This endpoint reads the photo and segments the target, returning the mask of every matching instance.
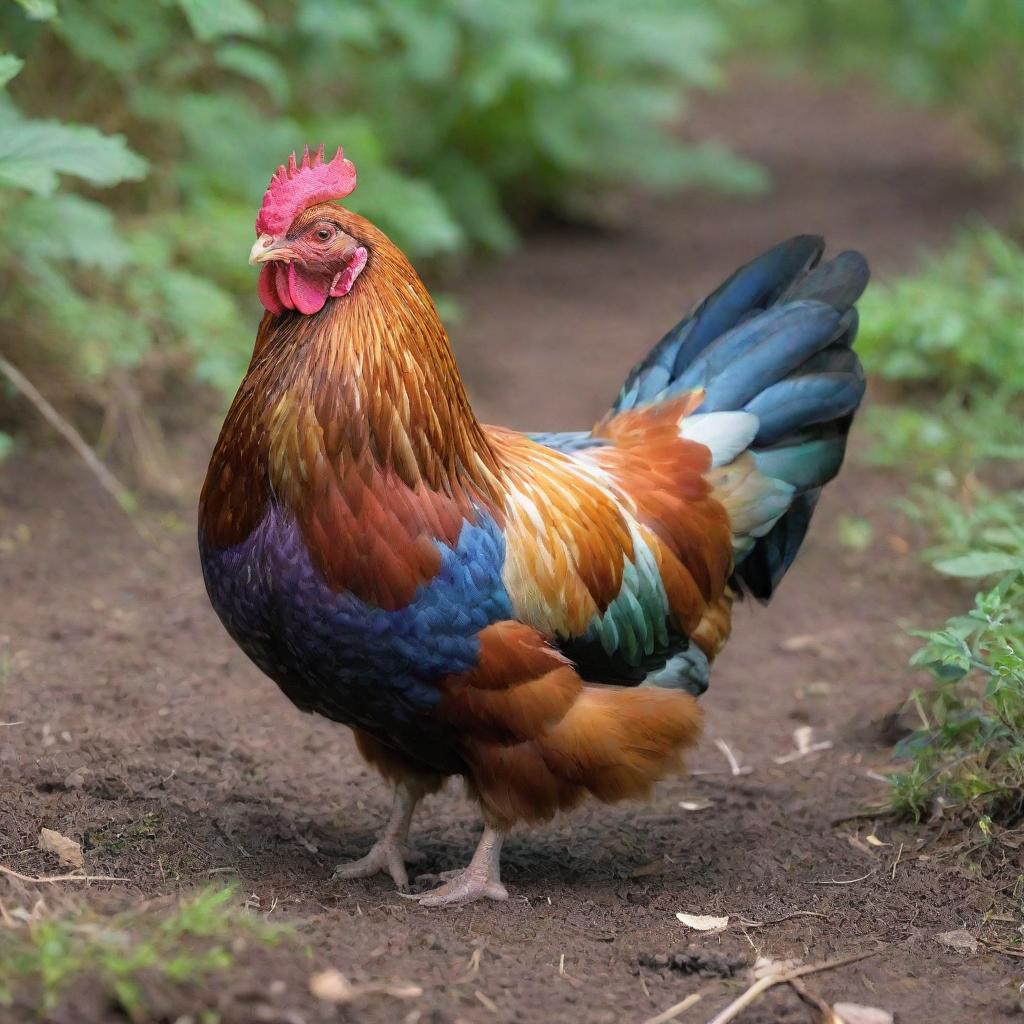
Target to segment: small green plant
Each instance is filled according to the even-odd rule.
[[[974,480],[970,486],[964,486],[954,495],[930,487],[918,487],[901,505],[908,517],[925,527],[932,541],[921,554],[939,573],[955,577],[977,579],[1018,571],[1024,572],[1024,489],[995,493]]]
[[[917,633],[926,643],[911,660],[914,666],[926,669],[932,675],[933,687],[913,693],[911,700],[920,715],[922,726],[900,743],[896,752],[908,759],[907,767],[891,776],[893,809],[919,819],[944,807],[961,810],[979,820],[984,816],[1009,824],[1024,817],[1024,575],[1014,573],[975,599],[975,607],[966,615],[953,618],[937,631]]]
[[[184,986],[207,981],[233,964],[235,945],[239,939],[263,945],[276,943],[284,931],[264,924],[233,908],[234,888],[204,889],[163,916],[150,911],[130,911],[103,918],[83,909],[61,916],[27,916],[26,924],[0,930],[0,1005],[49,1011],[55,1008],[81,978],[98,985],[131,1021],[147,1021],[147,984]]]
[[[846,549],[857,552],[866,551],[871,545],[874,539],[874,531],[871,523],[866,519],[844,515],[840,517],[837,523],[837,538],[840,544]]]
[[[1024,460],[1024,444],[1020,424],[1024,411],[1017,412],[1022,403],[1016,396],[1005,405],[979,387],[969,389],[966,399],[955,391],[936,396],[926,406],[886,403],[868,407],[863,423],[871,442],[864,456],[869,464],[899,471],[942,488],[954,488],[969,473],[987,462]]]
[[[885,403],[870,409],[866,424],[871,438],[867,461],[907,473],[914,484],[901,506],[910,519],[927,529],[931,539],[923,555],[942,574],[979,579],[1024,568],[1024,489],[1015,465],[1024,459],[1024,265],[1024,248],[987,226],[976,226],[964,232],[946,255],[928,260],[920,273],[869,293],[864,305],[864,330],[858,346],[870,371],[888,382],[892,393],[906,404]],[[998,478],[1005,489],[997,489],[987,477]]]
[[[161,816],[156,812],[148,812],[137,819],[127,822],[113,823],[86,833],[86,839],[88,848],[101,848],[107,854],[119,854],[135,848],[156,837],[161,827]]]
[[[868,461],[903,470],[947,488],[986,460],[1024,460],[1024,436],[1019,428],[1024,406],[1024,250],[1009,237],[981,224],[963,232],[948,253],[928,259],[920,272],[890,285],[870,289],[863,303],[863,327],[857,344],[868,371],[888,382],[896,396],[928,404],[882,405],[869,410],[868,427],[872,440]]]
[[[947,253],[927,258],[921,270],[890,285],[873,285],[862,303],[863,326],[856,345],[869,371],[897,384],[908,394],[952,393],[968,404],[975,396],[994,405],[1024,395],[1024,275],[1024,249],[1010,237],[980,223],[963,231]]]

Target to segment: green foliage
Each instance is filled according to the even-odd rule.
[[[79,978],[98,985],[128,1019],[135,1021],[149,1020],[146,990],[155,983],[178,986],[209,982],[212,976],[232,966],[234,945],[241,939],[265,945],[278,941],[284,933],[232,908],[234,888],[204,889],[163,915],[136,910],[101,918],[83,909],[61,917],[26,915],[27,924],[0,930],[0,1005],[33,1005],[45,1012],[56,1007]]]
[[[9,103],[0,106],[0,185],[21,188],[40,195],[49,196],[57,190],[59,173],[80,177],[88,183],[100,187],[114,185],[126,180],[138,180],[146,174],[146,162],[128,149],[122,137],[105,135],[91,127],[65,124],[57,121],[23,119]]]
[[[986,488],[962,483],[995,460],[1007,466],[1024,458],[1024,437],[1020,428],[1024,399],[1024,248],[990,227],[980,225],[963,232],[947,254],[927,261],[919,274],[870,290],[862,306],[864,327],[857,344],[868,370],[887,381],[894,395],[916,401],[911,404],[877,406],[868,411],[867,424],[872,440],[868,461],[899,469],[927,482],[925,489],[917,488],[908,507],[922,521],[953,532],[942,545],[967,535],[966,523],[980,523],[978,538],[1001,515]]]
[[[946,805],[965,808],[976,817],[1019,818],[1024,808],[1024,482],[1018,472],[1024,449],[1020,425],[1024,404],[1024,250],[989,227],[979,226],[965,232],[946,255],[929,260],[920,273],[886,288],[875,288],[863,305],[864,330],[858,346],[870,371],[888,381],[892,393],[911,404],[875,407],[868,422],[873,437],[872,460],[899,469],[916,481],[901,506],[910,519],[923,527],[931,540],[922,555],[940,574],[963,579],[1005,578],[994,588],[977,596],[972,612],[949,620],[943,629],[920,634],[927,642],[912,663],[929,671],[935,685],[912,696],[923,725],[898,748],[909,760],[906,768],[892,776],[892,804],[897,810],[919,817]],[[1003,482],[1001,489],[982,479],[987,474]]]
[[[779,52],[803,69],[809,61],[819,69],[837,73],[872,74],[907,99],[964,112],[1001,160],[1024,162],[1024,4],[1019,0],[901,0],[887,3],[852,0],[791,0],[783,5],[765,0],[727,0],[736,29],[752,45]]]
[[[955,392],[931,396],[928,405],[888,403],[869,407],[863,421],[872,442],[865,455],[869,463],[895,469],[912,476],[929,480],[936,487],[951,489],[974,468],[994,460],[1005,462],[1024,458],[1024,441],[1020,428],[1020,398],[986,393],[981,388],[971,388],[965,397]]]
[[[553,207],[577,215],[600,216],[600,197],[627,183],[676,187],[696,182],[743,190],[762,185],[762,173],[713,144],[683,143],[671,132],[687,90],[718,85],[718,61],[725,42],[717,16],[695,0],[645,0],[626,13],[613,0],[502,0],[416,5],[393,0],[298,0],[285,6],[265,0],[60,0],[0,4],[0,33],[10,51],[0,57],[0,155],[0,216],[17,243],[0,252],[0,326],[20,361],[104,402],[110,380],[142,368],[154,382],[194,365],[202,378],[230,391],[242,370],[259,313],[252,272],[245,263],[255,213],[272,169],[304,142],[342,143],[359,168],[360,186],[349,203],[392,235],[414,260],[436,260],[476,249],[505,250],[516,243],[515,218],[528,210]]]
[[[931,539],[930,545],[922,555],[939,573],[960,578],[977,579],[1014,571],[1024,572],[1024,489],[997,493],[976,482],[954,495],[929,487],[918,488],[910,499],[901,503],[908,516],[925,527]]]
[[[919,634],[926,642],[911,663],[930,672],[934,686],[912,696],[923,725],[900,744],[897,752],[908,758],[908,768],[892,776],[892,799],[895,809],[919,818],[941,807],[965,808],[972,816],[989,816],[1012,822],[1024,815],[1024,576],[1011,574],[990,591],[977,595],[974,608],[966,615],[950,619],[942,629]]]
[[[871,523],[866,519],[844,515],[840,517],[837,523],[837,541],[846,549],[858,552],[867,550],[871,545],[874,539],[874,531]]]
[[[992,396],[1012,400],[1024,396],[1024,250],[1007,236],[984,224],[964,231],[946,254],[928,259],[920,272],[889,287],[873,285],[862,303],[863,326],[857,347],[869,370],[908,389],[931,388],[969,401],[976,391],[991,401]]]

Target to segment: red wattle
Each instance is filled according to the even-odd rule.
[[[294,263],[288,265],[288,286],[291,298],[295,308],[304,315],[308,315],[318,312],[325,305],[329,292],[329,282],[322,277],[314,277]]]
[[[275,265],[269,262],[262,267],[258,280],[258,295],[261,302],[268,311],[276,315],[283,313],[285,308],[278,298],[274,279]]]
[[[286,308],[291,309],[295,308],[294,303],[291,297],[288,285],[287,265],[276,263],[274,279],[275,287],[279,302]]]
[[[368,256],[367,250],[360,246],[354,252],[344,270],[334,275],[333,279],[312,273],[299,263],[270,262],[264,265],[259,275],[258,295],[265,308],[275,315],[280,315],[288,309],[294,309],[306,316],[319,312],[330,297],[340,297],[349,293],[356,279],[365,267]]]

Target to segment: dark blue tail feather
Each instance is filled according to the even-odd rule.
[[[823,485],[835,476],[841,464],[851,419],[863,396],[865,385],[862,368],[851,346],[859,324],[854,304],[867,285],[869,270],[861,254],[847,251],[824,263],[819,263],[825,244],[818,236],[798,236],[775,247],[739,270],[668,333],[629,376],[613,408],[620,411],[653,404],[693,388],[703,388],[706,396],[698,412],[744,410],[758,415],[761,424],[751,449],[761,471],[791,485],[796,491],[788,511],[738,561],[731,581],[736,591],[768,599],[798,552]]]

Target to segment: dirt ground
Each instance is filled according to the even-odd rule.
[[[298,713],[235,649],[206,603],[193,538],[195,494],[218,423],[207,417],[176,444],[188,488],[180,504],[148,509],[142,521],[161,535],[156,546],[142,541],[74,459],[57,446],[18,453],[0,471],[0,863],[29,874],[55,872],[57,863],[34,848],[41,825],[83,841],[89,871],[132,880],[79,887],[78,897],[97,902],[148,900],[235,877],[254,912],[295,926],[299,941],[246,952],[217,986],[168,997],[163,1019],[196,1021],[204,1008],[231,1022],[574,1022],[638,1024],[698,989],[705,999],[680,1019],[705,1022],[747,984],[743,972],[759,955],[814,961],[869,950],[872,958],[807,980],[822,997],[885,1007],[902,1022],[990,1022],[1017,1014],[1021,963],[989,951],[966,957],[939,944],[937,934],[964,927],[980,938],[1008,942],[1018,921],[1011,893],[1020,865],[976,866],[940,831],[850,816],[883,797],[894,729],[890,718],[914,682],[904,666],[914,646],[904,627],[935,623],[965,601],[965,592],[940,584],[915,563],[914,538],[890,506],[900,481],[865,467],[855,451],[841,477],[828,490],[801,556],[770,608],[743,607],[704,702],[708,726],[690,777],[665,782],[648,805],[592,806],[547,828],[514,834],[504,859],[509,902],[430,912],[396,896],[390,881],[332,882],[333,865],[366,852],[387,810],[386,788],[363,766],[345,729]],[[968,215],[1000,219],[1011,208],[1012,185],[973,177],[965,136],[940,119],[893,108],[855,88],[828,91],[751,76],[731,95],[704,102],[693,124],[768,165],[776,188],[756,200],[701,196],[632,202],[628,220],[606,231],[544,231],[508,261],[472,269],[453,289],[465,308],[456,346],[483,418],[521,428],[584,426],[602,412],[629,366],[689,304],[742,261],[793,232],[823,231],[834,248],[861,247],[882,279],[911,266],[919,247],[943,243]],[[423,873],[459,867],[469,858],[480,828],[474,809],[454,787],[430,801],[413,830]],[[308,993],[310,973],[332,965],[356,981],[401,980],[423,987],[415,1000],[372,995],[342,1008],[319,1002]],[[813,1020],[792,992],[777,990],[741,1015],[742,1024]],[[120,1020],[85,986],[52,1019],[84,1022]],[[838,545],[837,522],[842,515],[870,519],[875,539],[858,554]],[[728,930],[711,936],[686,931],[675,912],[733,916]],[[831,749],[780,764],[804,724]],[[731,775],[719,741],[736,753],[745,773]]]

